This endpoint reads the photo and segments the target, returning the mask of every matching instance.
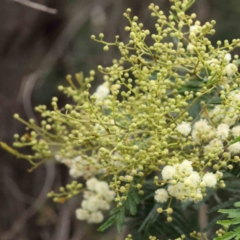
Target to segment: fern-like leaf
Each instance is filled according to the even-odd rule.
[[[236,209],[221,209],[217,212],[220,212],[226,214],[228,218],[232,218],[231,219],[221,220],[220,219],[217,223],[221,225],[226,229],[230,229],[230,227],[235,227],[234,229],[228,232],[227,232],[222,236],[220,236],[214,239],[215,240],[227,240],[236,239],[234,240],[240,239],[240,209],[238,209],[239,206],[240,208],[240,202],[237,202],[233,205],[237,208]]]
[[[217,223],[223,225],[224,226],[228,226],[238,224],[240,224],[240,218],[234,218],[236,219],[226,220],[221,220],[217,221]]]

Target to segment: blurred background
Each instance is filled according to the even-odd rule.
[[[106,40],[110,42],[115,40],[114,36],[119,35],[123,42],[129,39],[124,29],[128,21],[122,16],[126,8],[132,8],[132,15],[137,15],[146,28],[153,29],[155,20],[150,17],[148,6],[151,1],[145,0],[39,0],[33,1],[40,4],[57,10],[57,14],[41,11],[25,5],[17,0],[0,0],[0,140],[11,144],[14,133],[24,133],[24,127],[12,118],[13,114],[17,112],[24,118],[34,117],[33,106],[40,104],[48,105],[53,95],[58,96],[62,105],[66,102],[65,98],[57,92],[57,85],[65,84],[65,75],[72,74],[82,71],[86,76],[91,68],[96,70],[98,64],[106,66],[110,64],[112,59],[120,56],[114,47],[107,52],[102,52],[103,45],[90,40],[90,35],[104,32]],[[123,239],[123,235],[117,235],[113,229],[104,234],[97,233],[96,226],[90,226],[75,219],[75,209],[80,206],[80,198],[76,197],[65,204],[55,204],[45,196],[51,190],[56,190],[61,186],[71,181],[68,175],[68,170],[63,166],[48,164],[40,167],[32,173],[27,173],[30,166],[26,161],[17,159],[0,149],[0,240],[66,240]],[[197,0],[189,12],[196,12],[199,20],[203,22],[213,19],[217,21],[216,29],[218,33],[211,37],[211,41],[240,38],[240,1],[234,0]],[[170,5],[168,0],[155,0],[154,3],[159,5],[166,13]],[[102,76],[98,73],[94,88],[102,82]],[[240,50],[234,52],[239,54]]]

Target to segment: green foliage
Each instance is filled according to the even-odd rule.
[[[237,137],[232,141],[229,143],[231,145],[235,143],[240,141],[240,136]]]
[[[223,226],[225,230],[224,234],[218,234],[219,236],[213,240],[228,240],[232,239],[239,240],[240,238],[240,202],[237,202],[233,205],[237,208],[233,209],[220,209],[218,212],[228,215],[226,217],[231,219],[221,220],[217,221],[217,223]]]
[[[188,1],[188,2],[186,6],[183,10],[186,11],[195,3],[195,0],[192,0]]]
[[[233,169],[230,171],[229,172],[233,175],[238,178],[240,178],[240,164],[239,163],[235,163]]]
[[[84,78],[82,74],[76,74],[74,81],[71,75],[67,75],[68,87],[59,86],[59,90],[72,99],[72,103],[60,108],[57,97],[52,98],[52,108],[50,109],[43,105],[36,107],[42,118],[39,125],[32,119],[25,121],[16,113],[14,117],[27,126],[27,131],[22,137],[15,133],[13,147],[18,148],[30,148],[33,154],[25,155],[3,143],[0,144],[6,150],[20,158],[25,158],[35,168],[52,158],[68,167],[70,175],[75,179],[82,177],[86,182],[86,189],[76,183],[68,189],[60,188],[60,193],[49,193],[56,201],[61,202],[83,191],[83,200],[80,207],[76,212],[77,219],[99,224],[104,218],[101,210],[109,210],[111,201],[115,201],[116,206],[110,213],[110,218],[97,230],[104,231],[115,223],[120,233],[126,223],[134,239],[148,240],[150,235],[163,239],[184,237],[198,227],[194,216],[196,210],[211,197],[218,187],[226,187],[222,174],[228,171],[237,178],[240,174],[240,169],[238,165],[240,152],[237,137],[240,112],[240,75],[238,71],[239,58],[236,54],[232,59],[230,52],[235,48],[240,46],[240,40],[217,42],[216,47],[206,36],[215,34],[215,21],[207,22],[203,24],[195,20],[196,14],[187,15],[186,10],[193,4],[195,0],[172,0],[171,10],[168,16],[155,5],[150,3],[151,16],[156,18],[155,31],[151,32],[139,21],[137,16],[131,16],[131,9],[127,9],[124,15],[129,22],[125,29],[129,34],[129,42],[123,43],[117,35],[113,43],[105,42],[103,32],[97,37],[92,34],[91,39],[104,44],[103,50],[108,51],[110,46],[117,47],[121,55],[120,59],[115,59],[109,67],[98,65],[98,69],[103,75],[104,83],[92,94],[92,84],[96,71],[90,71],[89,76]],[[238,238],[239,211],[228,210],[220,210],[232,220],[218,220],[220,224],[228,227],[233,225],[238,227],[225,233],[226,239]],[[209,213],[231,205],[234,200],[229,200],[214,207]],[[193,231],[192,237],[200,240],[201,234]]]
[[[114,224],[116,224],[117,228],[118,231],[121,232],[124,224],[125,222],[125,218],[126,214],[131,216],[136,214],[137,212],[137,206],[140,202],[140,198],[136,189],[137,188],[132,187],[129,191],[126,200],[120,203],[118,207],[112,210],[110,214],[110,218],[103,224],[98,228],[98,231],[103,231],[110,227]]]
[[[125,218],[126,206],[124,203],[121,207],[115,208],[110,212],[110,216],[107,221],[98,228],[98,231],[102,231],[101,232],[107,229],[113,225],[114,224],[116,224],[117,228],[118,231],[121,232],[123,227]]]
[[[197,221],[189,221],[182,213],[182,209],[181,204],[174,201],[171,205],[174,206],[173,211],[170,215],[165,211],[162,209],[168,209],[167,204],[162,203],[158,203],[154,201],[154,195],[153,193],[156,188],[154,184],[149,181],[147,181],[143,188],[144,194],[141,198],[141,202],[138,206],[137,214],[130,217],[127,223],[129,227],[131,235],[133,240],[137,240],[139,239],[144,240],[148,240],[150,236],[155,236],[160,239],[180,239],[178,238],[181,234],[186,236],[195,229],[197,229]],[[171,216],[171,222],[167,222],[167,216]],[[185,215],[187,215],[191,212],[189,212]]]

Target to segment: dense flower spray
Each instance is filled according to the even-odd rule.
[[[124,15],[130,23],[125,29],[129,34],[129,42],[123,43],[117,35],[114,43],[105,42],[102,32],[97,39],[93,34],[92,39],[105,45],[103,49],[107,51],[110,46],[117,46],[122,56],[109,67],[98,66],[98,70],[103,73],[104,83],[97,88],[94,94],[90,94],[91,83],[94,79],[95,72],[91,71],[89,77],[84,78],[82,74],[76,74],[76,85],[71,76],[67,76],[70,87],[59,86],[59,90],[73,99],[74,105],[67,104],[62,110],[58,106],[58,100],[55,96],[52,100],[52,110],[40,105],[35,110],[40,112],[43,119],[38,127],[32,118],[27,123],[16,114],[15,118],[27,125],[30,137],[15,135],[14,147],[19,148],[27,146],[33,147],[34,155],[24,155],[8,147],[7,149],[19,157],[26,158],[35,167],[49,159],[53,158],[69,167],[71,177],[76,178],[83,177],[86,181],[86,188],[74,184],[67,187],[72,191],[62,190],[62,194],[49,193],[57,201],[64,196],[67,199],[83,191],[84,199],[76,213],[78,219],[96,223],[103,221],[102,210],[108,210],[112,201],[116,202],[117,208],[121,208],[129,198],[132,189],[136,190],[139,196],[144,194],[145,180],[151,176],[156,188],[154,198],[156,202],[163,203],[168,202],[166,209],[168,222],[172,222],[170,205],[172,200],[200,202],[206,195],[207,188],[225,187],[223,172],[232,168],[232,163],[239,162],[240,144],[236,139],[240,134],[239,116],[240,96],[239,87],[240,79],[238,71],[238,55],[231,56],[231,51],[240,45],[240,41],[235,39],[231,43],[227,40],[223,42],[219,41],[214,46],[206,36],[215,34],[214,26],[216,21],[207,22],[203,24],[196,20],[196,14],[187,15],[185,11],[189,8],[189,0],[171,0],[173,4],[168,17],[155,5],[150,3],[151,16],[156,18],[155,31],[151,32],[140,23],[137,16],[130,17],[131,10],[127,9]],[[200,110],[193,112],[197,103]],[[158,212],[163,212],[161,207]]]

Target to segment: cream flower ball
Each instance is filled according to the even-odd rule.
[[[203,182],[205,183],[207,187],[214,187],[217,183],[217,179],[215,175],[216,174],[211,173],[207,173],[203,176],[202,181]]]
[[[233,154],[237,154],[240,153],[240,142],[237,142],[233,144],[228,147],[229,152]]]
[[[162,176],[163,180],[171,180],[175,174],[176,172],[175,168],[172,166],[165,166],[162,171]]]
[[[219,124],[217,128],[217,137],[220,139],[224,140],[228,138],[229,132],[229,126],[227,124],[223,123],[221,124]]]
[[[164,189],[159,189],[155,191],[155,197],[154,197],[157,202],[163,203],[167,201],[169,196],[166,190]]]
[[[177,126],[176,130],[183,135],[186,136],[191,132],[191,127],[190,123],[185,122],[183,121],[182,123]]]
[[[107,84],[105,83],[103,84],[98,86],[95,93],[94,94],[97,98],[97,100],[102,100],[108,96],[110,92],[110,90]]]
[[[80,208],[75,211],[76,217],[78,220],[87,220],[89,217],[89,212],[87,210]]]
[[[98,180],[95,178],[90,178],[90,179],[86,181],[86,185],[88,189],[92,191],[96,191],[96,185],[98,184]]]

